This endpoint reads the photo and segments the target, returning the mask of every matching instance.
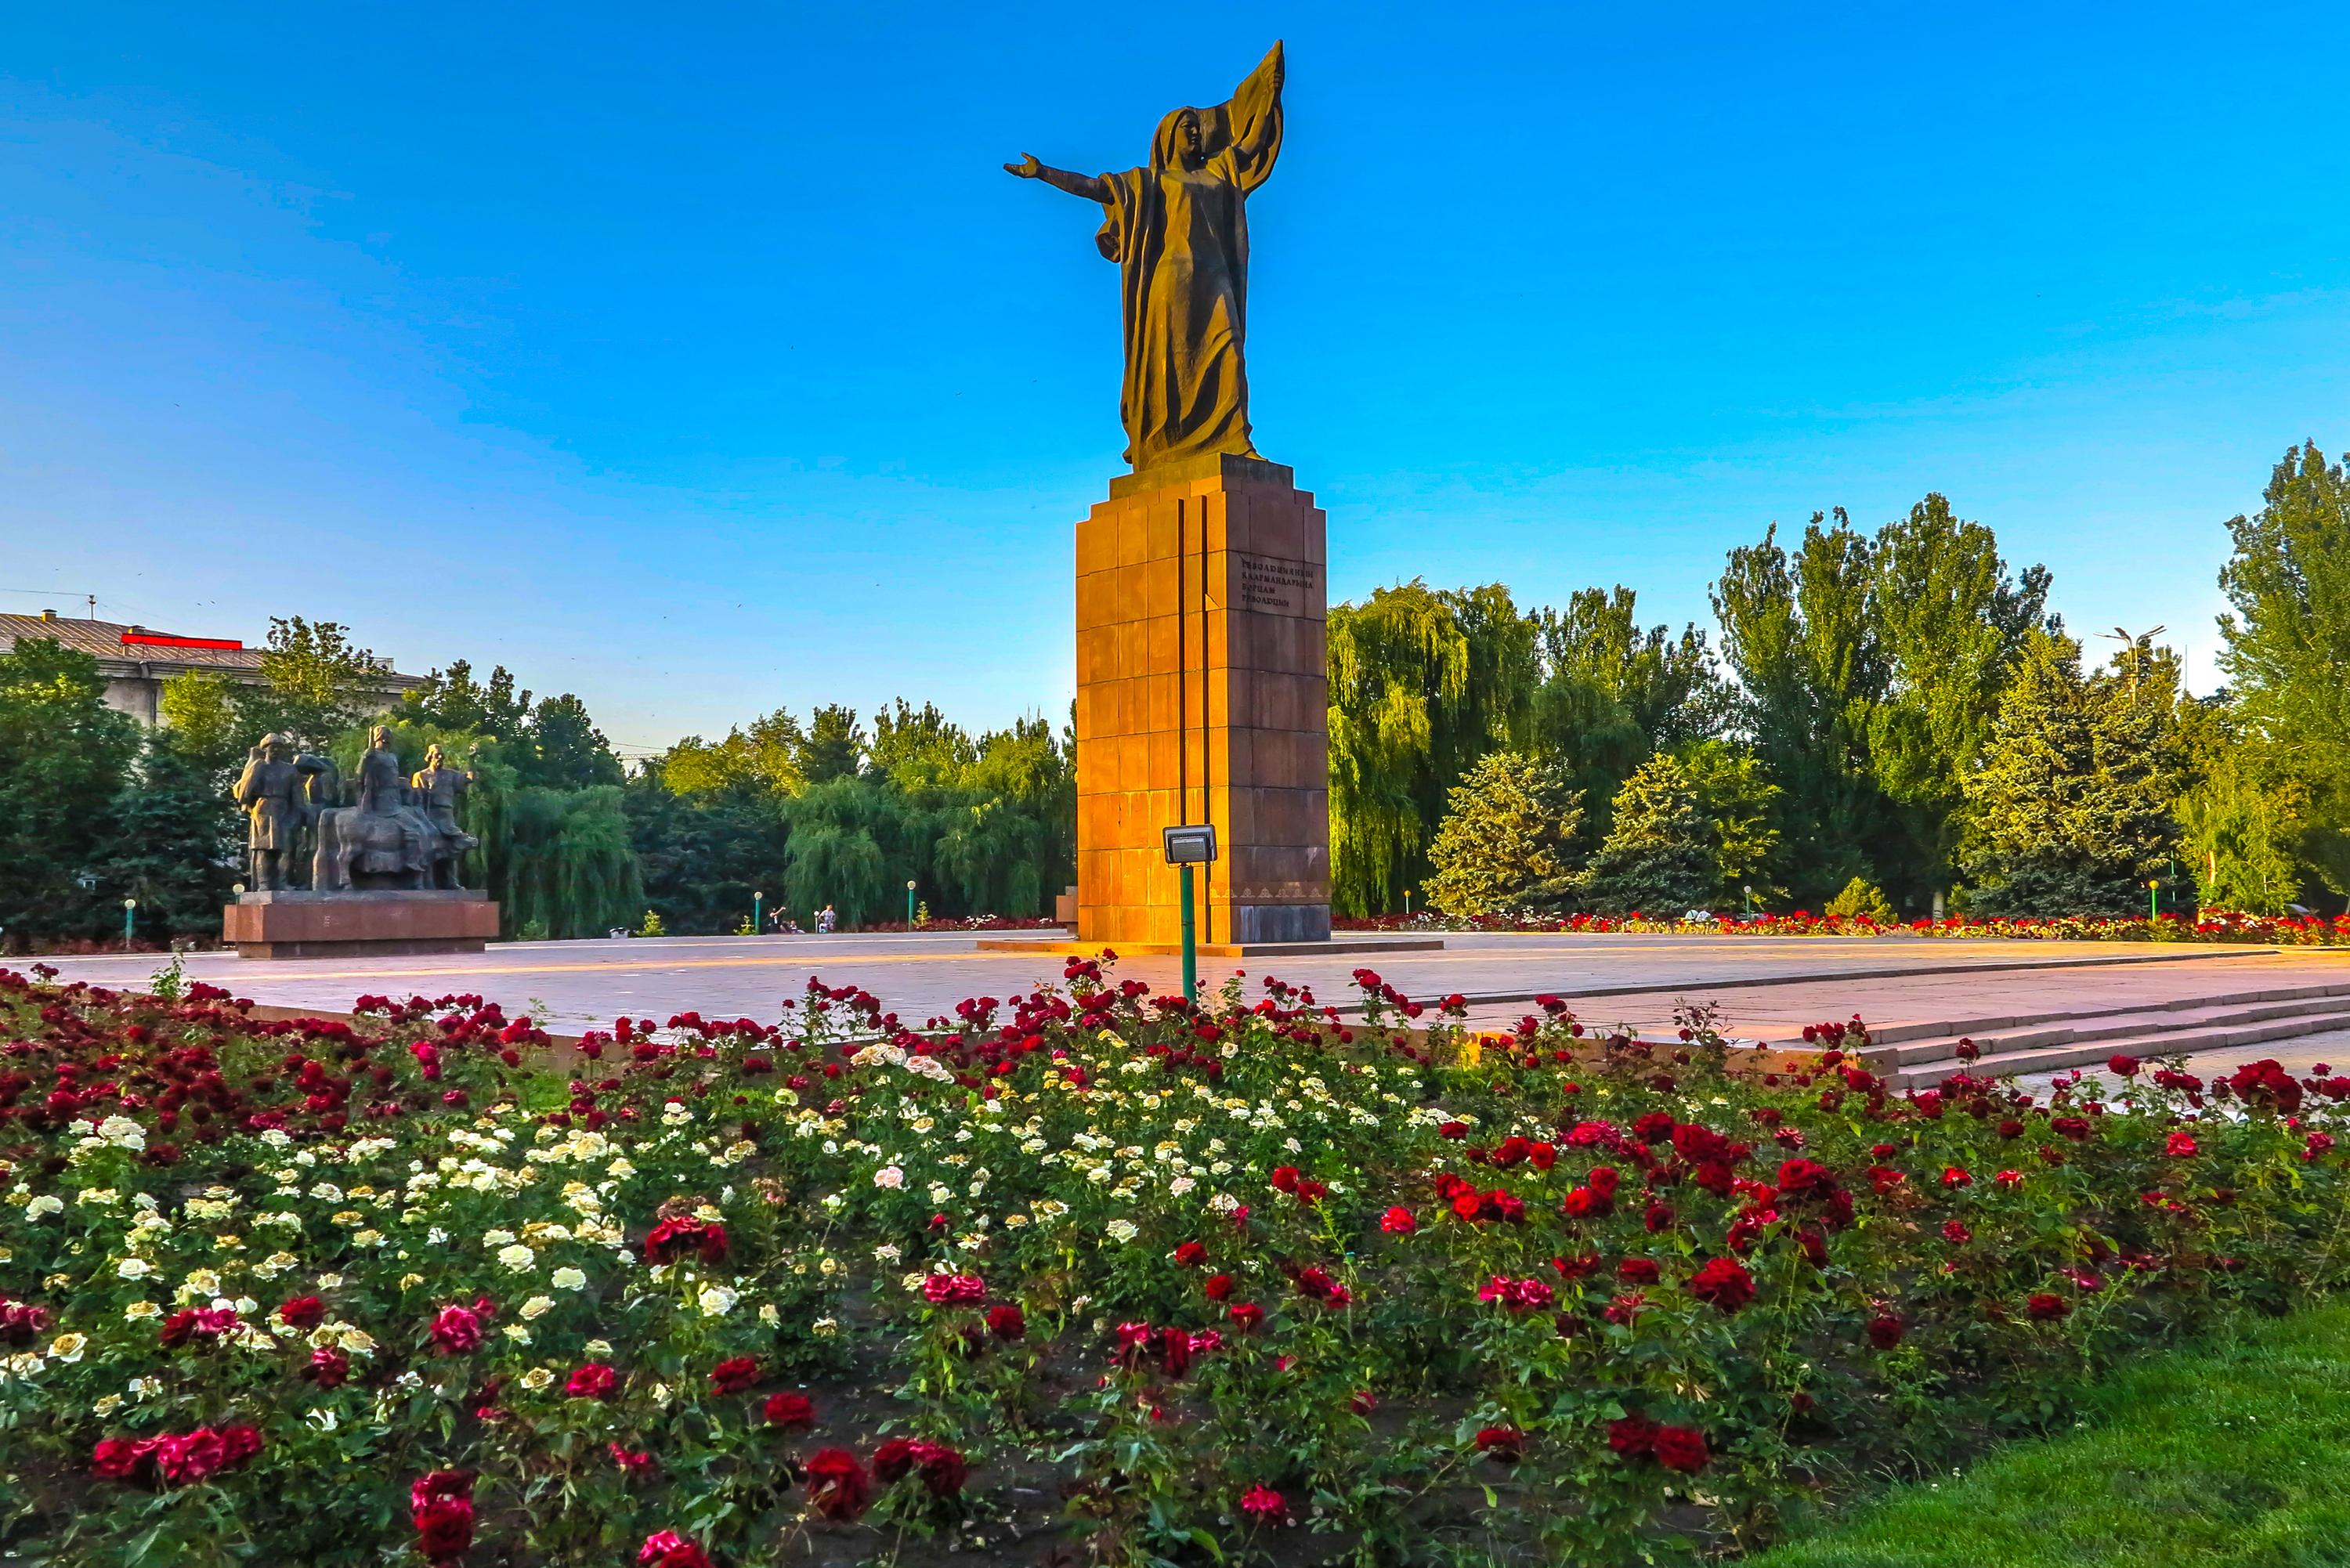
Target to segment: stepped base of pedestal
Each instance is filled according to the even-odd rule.
[[[499,905],[475,890],[369,889],[344,893],[279,891],[245,894],[224,909],[224,937],[242,958],[266,959],[478,952],[499,933]]]
[[[1218,943],[1195,944],[1194,952],[1202,958],[1245,959],[1274,957],[1321,957],[1436,950],[1443,950],[1444,942],[1438,939],[1372,940],[1338,939],[1320,941]],[[1097,957],[1107,945],[1122,957],[1180,956],[1181,945],[1154,942],[1125,943],[1028,940],[1007,939],[981,939],[976,945],[981,950],[1033,952],[1055,955]]]

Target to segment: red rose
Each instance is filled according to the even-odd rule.
[[[911,1440],[900,1438],[885,1441],[875,1451],[871,1463],[872,1475],[884,1484],[892,1484],[910,1471],[914,1463]]]
[[[287,1299],[278,1310],[278,1317],[290,1327],[304,1330],[314,1328],[323,1322],[326,1314],[325,1303],[316,1294]]]
[[[348,1377],[350,1363],[347,1355],[334,1349],[321,1348],[313,1351],[308,1364],[301,1369],[300,1376],[315,1383],[323,1390],[340,1386]]]
[[[806,1479],[811,1502],[825,1518],[839,1521],[854,1520],[863,1512],[870,1497],[870,1483],[866,1472],[855,1456],[844,1449],[822,1449],[806,1463]]]
[[[1634,1413],[1608,1423],[1608,1445],[1613,1451],[1628,1459],[1648,1456],[1653,1451],[1659,1428],[1657,1424],[1643,1415]]]
[[[1253,1303],[1236,1303],[1229,1309],[1230,1319],[1236,1327],[1244,1332],[1252,1330],[1263,1322],[1265,1314],[1262,1307]]]
[[[1202,1244],[1194,1241],[1182,1242],[1174,1250],[1173,1260],[1180,1267],[1194,1267],[1204,1262],[1208,1251]]]
[[[470,1352],[481,1345],[484,1335],[481,1315],[473,1309],[461,1305],[452,1304],[442,1307],[435,1315],[431,1329],[431,1336],[442,1354],[453,1355]]]
[[[701,1546],[671,1531],[664,1530],[649,1536],[640,1548],[637,1561],[640,1568],[711,1568],[710,1559]]]
[[[993,1307],[988,1312],[986,1320],[989,1330],[996,1338],[1009,1342],[1017,1342],[1024,1336],[1025,1328],[1024,1316],[1019,1306],[1006,1303]]]
[[[127,1480],[134,1474],[147,1457],[149,1450],[145,1445],[136,1440],[121,1438],[109,1438],[98,1441],[93,1451],[92,1470],[98,1476],[111,1480]]]
[[[1659,1428],[1654,1438],[1654,1456],[1664,1469],[1684,1473],[1696,1473],[1707,1467],[1710,1458],[1703,1435],[1693,1428],[1671,1426]]]
[[[1698,1299],[1706,1302],[1726,1314],[1733,1314],[1753,1299],[1756,1288],[1751,1272],[1734,1258],[1719,1258],[1708,1261],[1689,1282],[1690,1293]]]
[[[764,1404],[763,1416],[766,1423],[790,1432],[807,1432],[816,1425],[816,1412],[811,1400],[801,1393],[785,1391],[772,1395]]]
[[[1657,1283],[1661,1274],[1659,1266],[1653,1260],[1638,1257],[1627,1257],[1619,1262],[1617,1272],[1620,1279],[1628,1283],[1644,1285]]]
[[[470,1548],[473,1536],[475,1513],[469,1497],[445,1496],[429,1499],[411,1509],[411,1523],[419,1533],[419,1550],[433,1563],[454,1562]]]
[[[756,1357],[738,1356],[722,1360],[710,1373],[713,1392],[723,1395],[740,1393],[753,1386],[761,1377],[761,1366]]]
[[[608,1444],[608,1451],[615,1465],[626,1477],[650,1472],[656,1463],[650,1451],[630,1451],[616,1440]]]
[[[1207,1278],[1202,1284],[1203,1293],[1212,1300],[1222,1301],[1228,1298],[1235,1283],[1229,1273],[1217,1273]]]
[[[1253,1522],[1266,1525],[1286,1519],[1288,1511],[1285,1500],[1280,1492],[1260,1483],[1252,1486],[1239,1499],[1238,1508]]]
[[[1401,1206],[1392,1206],[1386,1211],[1381,1220],[1381,1230],[1391,1234],[1409,1234],[1417,1230],[1417,1222],[1411,1210]]]
[[[965,1274],[934,1274],[925,1277],[923,1290],[926,1300],[936,1305],[975,1304],[984,1300],[986,1291],[984,1282],[979,1276]]]
[[[2072,1309],[2069,1302],[2058,1295],[2047,1293],[2035,1293],[2029,1297],[2026,1304],[2028,1315],[2035,1321],[2056,1321],[2067,1316]]]
[[[618,1379],[614,1369],[609,1365],[590,1362],[577,1368],[570,1376],[567,1385],[567,1395],[572,1397],[604,1399],[610,1397],[617,1388]]]
[[[1479,1454],[1503,1463],[1514,1463],[1523,1456],[1524,1434],[1513,1426],[1500,1425],[1483,1428],[1475,1435],[1474,1445]]]
[[[1866,1325],[1866,1334],[1872,1345],[1880,1351],[1889,1351],[1900,1344],[1906,1333],[1904,1319],[1887,1310],[1873,1316]]]

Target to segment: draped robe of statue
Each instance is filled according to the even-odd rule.
[[[1244,201],[1271,173],[1282,142],[1282,50],[1276,45],[1229,102],[1208,109],[1177,109],[1159,122],[1148,167],[1102,175],[1107,215],[1096,237],[1101,254],[1120,266],[1125,350],[1121,413],[1128,439],[1128,460],[1138,472],[1172,460],[1217,452],[1255,457],[1248,417],[1243,351],[1248,244]],[[1200,151],[1187,161],[1180,131],[1185,115],[1197,117]]]

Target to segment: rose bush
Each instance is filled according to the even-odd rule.
[[[1950,917],[1904,921],[1816,914],[1798,909],[1788,914],[1726,914],[1694,921],[1672,915],[1503,914],[1455,917],[1429,912],[1334,919],[1334,928],[1353,930],[1434,930],[1730,935],[1768,937],[1916,935],[1958,939],[2004,939],[2046,940],[2171,941],[2297,946],[2350,945],[2350,916],[2271,916],[2216,909],[2187,916]]]
[[[1058,985],[909,1025],[861,992],[812,985],[783,1020],[620,1020],[567,1054],[476,997],[359,1000],[355,1021],[265,1022],[208,986],[161,1000],[0,972],[0,1545],[47,1561],[775,1563],[944,1560],[949,1548],[1010,1542],[1092,1561],[1624,1562],[1665,1559],[1764,1540],[1789,1506],[1993,1436],[2047,1426],[2099,1364],[2234,1303],[2281,1312],[2350,1270],[2342,1136],[2350,1079],[2259,1064],[2207,1085],[2171,1064],[2133,1064],[2116,1095],[2075,1075],[2041,1098],[1969,1075],[1896,1095],[1848,1056],[1866,1032],[1838,1025],[1803,1071],[1773,1073],[1696,1024],[1661,1044],[1586,1033],[1559,1000],[1469,1054],[1453,1004],[1409,1002],[1367,971],[1359,1023],[1278,981],[1191,1006],[1078,961]]]

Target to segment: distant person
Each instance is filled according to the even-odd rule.
[[[831,934],[835,930],[837,923],[837,916],[833,907],[828,903],[818,914],[816,922],[818,934]]]

